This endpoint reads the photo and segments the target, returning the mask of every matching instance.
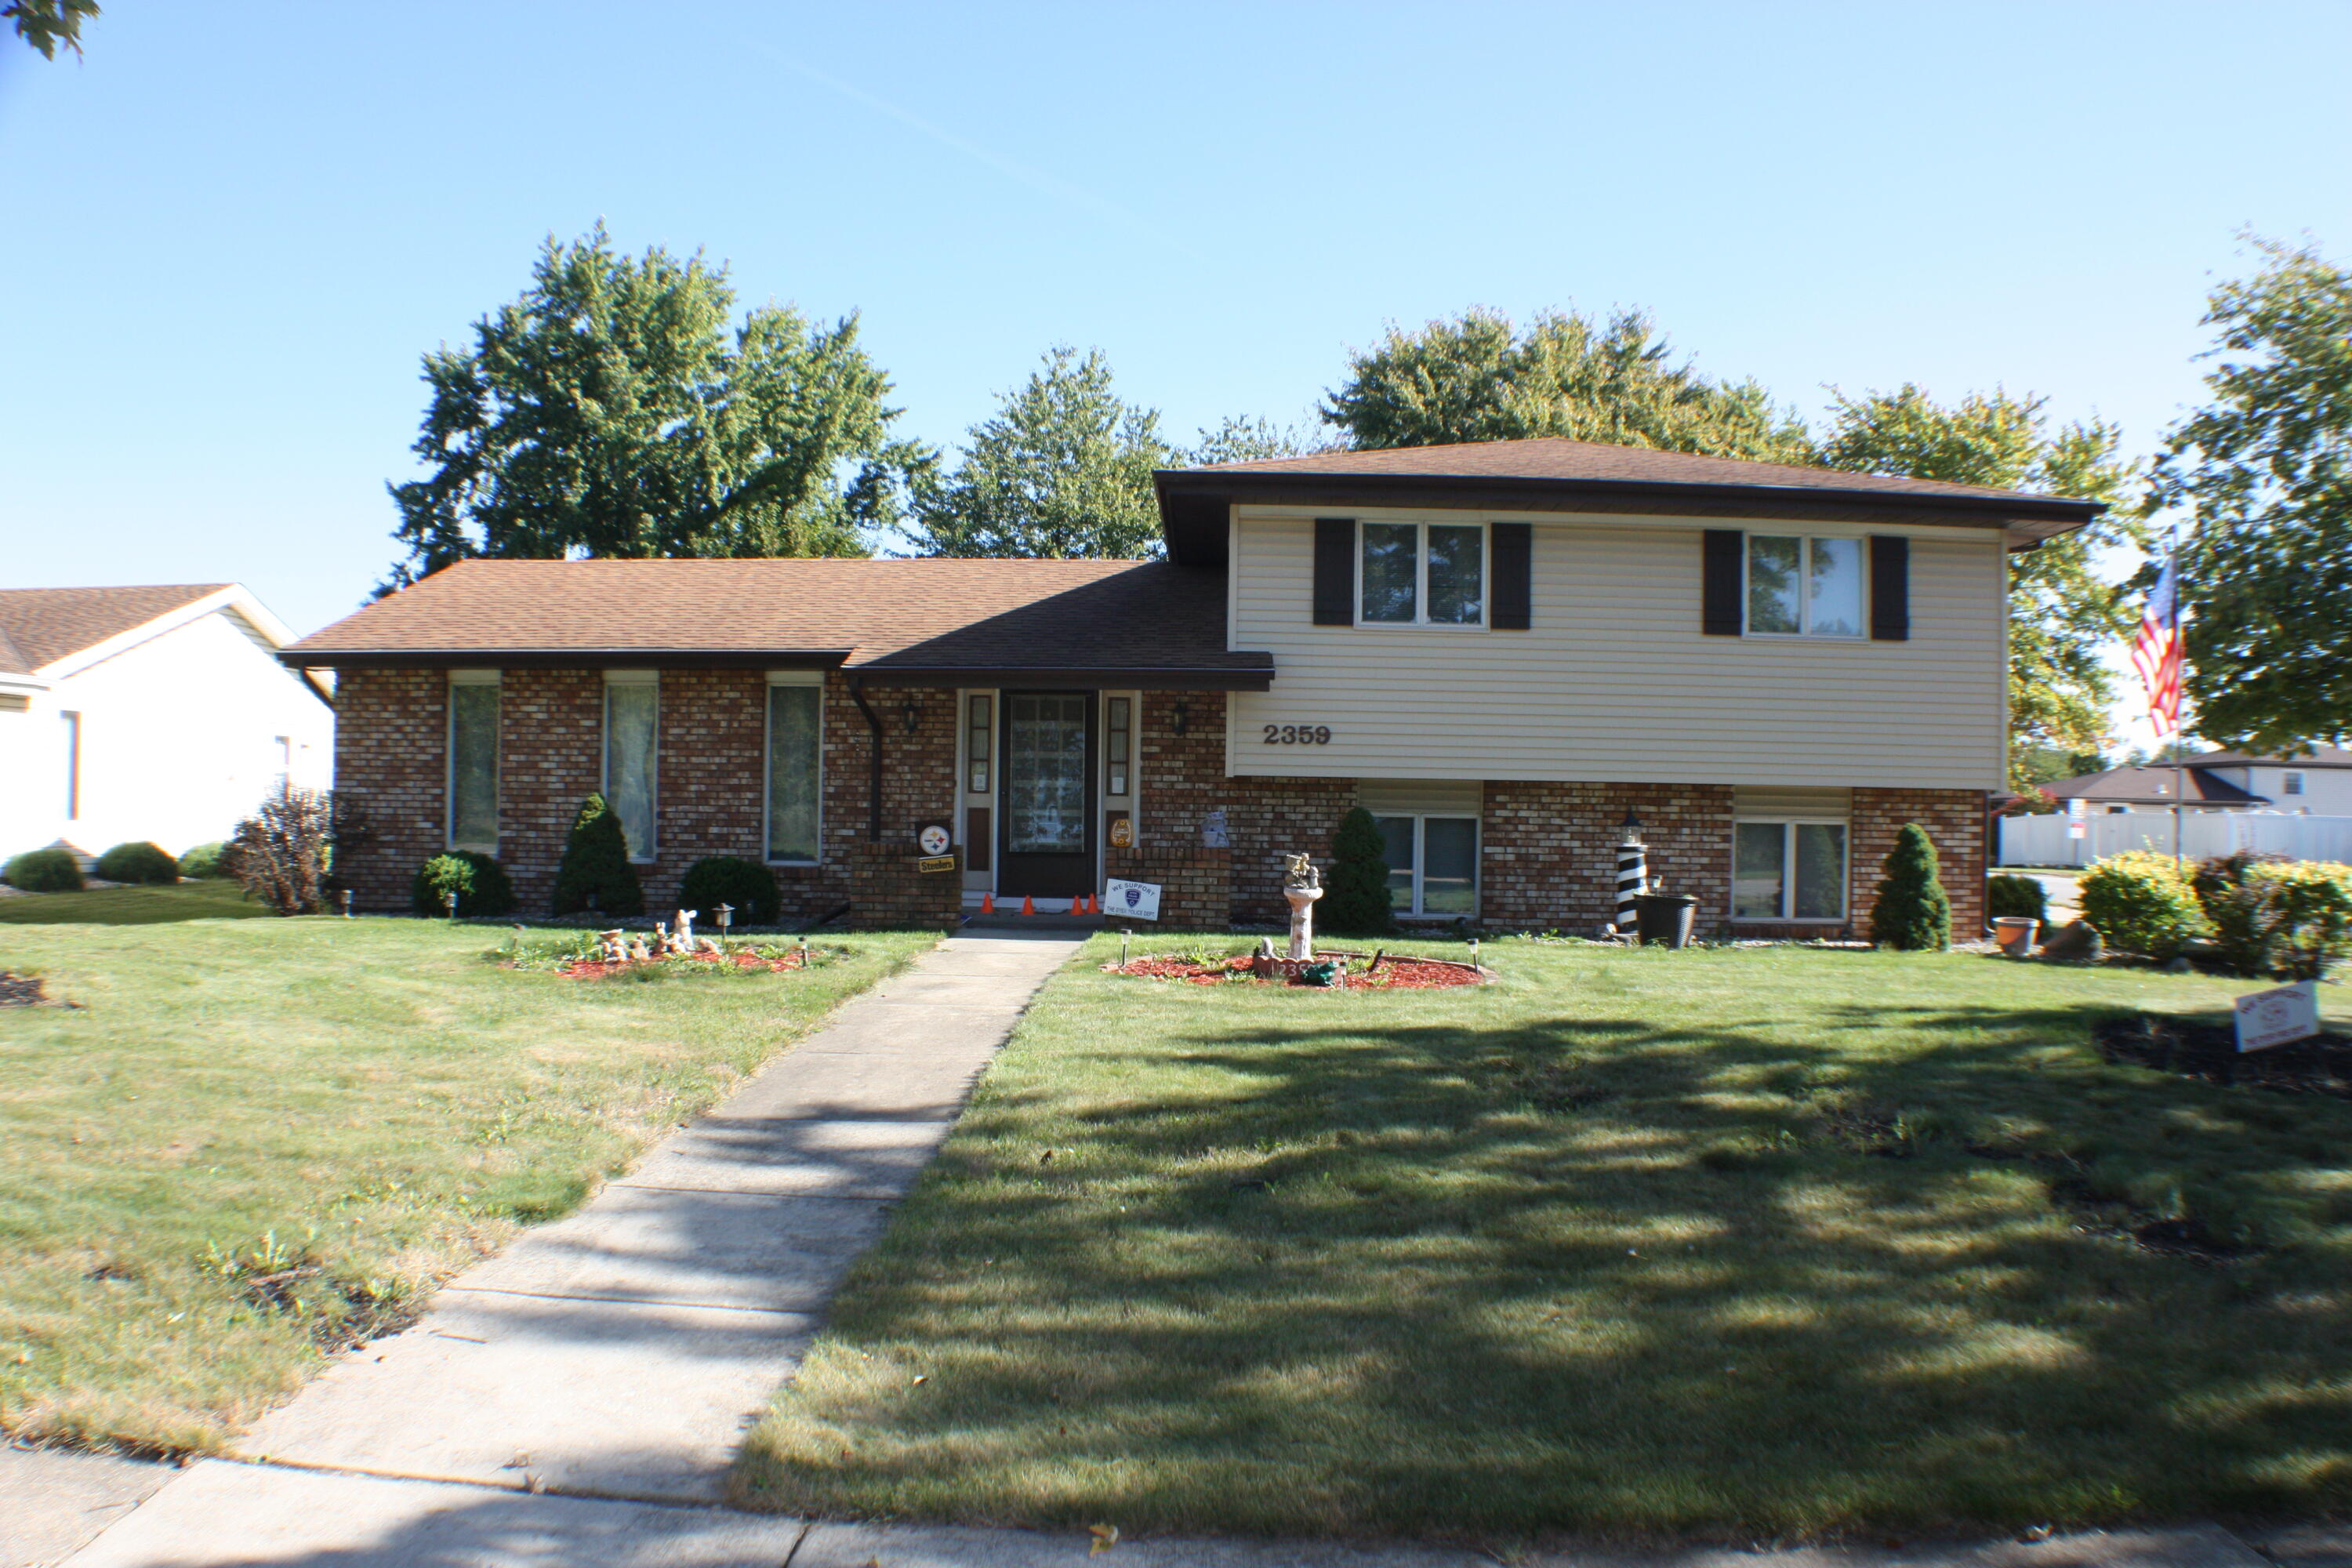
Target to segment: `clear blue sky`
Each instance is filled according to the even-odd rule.
[[[1341,5],[824,5],[107,0],[80,62],[1,45],[0,581],[13,585],[239,579],[304,632],[353,608],[394,556],[384,479],[403,476],[423,398],[416,357],[520,290],[539,241],[605,220],[621,245],[700,248],[729,262],[745,300],[785,299],[823,318],[856,310],[915,436],[950,444],[1055,341],[1105,349],[1129,397],[1158,405],[1179,437],[1230,412],[1297,420],[1381,327],[1462,310],[1644,305],[1707,372],[1756,376],[1811,414],[1831,383],[1856,390],[1916,379],[1943,398],[1996,384],[2049,394],[2061,415],[2105,414],[2143,451],[2197,392],[2198,318],[2212,279],[2244,268],[2238,229],[2352,245],[2352,7],[2342,4]]]

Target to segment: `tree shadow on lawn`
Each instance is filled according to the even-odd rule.
[[[992,1081],[884,1244],[856,1269],[827,1342],[749,1452],[741,1479],[763,1506],[1143,1528],[1446,1533],[2000,1525],[2340,1508],[2352,1499],[2345,1236],[2352,1109],[2108,1066],[2082,1041],[2098,1008],[1815,1007],[1812,1039],[1771,1018],[1681,1030],[1632,1017],[1551,1018],[1516,1026],[1186,1024],[1135,1042],[1034,1046],[1025,1069]]]

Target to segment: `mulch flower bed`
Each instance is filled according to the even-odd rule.
[[[737,952],[724,955],[699,951],[689,956],[674,955],[656,959],[626,961],[616,963],[590,959],[576,959],[554,971],[558,973],[571,978],[600,978],[635,969],[685,963],[730,964],[740,970],[762,970],[778,973],[802,969],[804,965],[798,951],[773,957],[763,957],[752,952]]]
[[[1473,965],[1450,961],[1386,956],[1378,957],[1375,969],[1341,958],[1337,987],[1317,987],[1302,978],[1282,982],[1262,979],[1254,973],[1252,955],[1243,953],[1205,965],[1194,956],[1171,954],[1139,957],[1125,965],[1107,964],[1104,972],[1196,984],[1286,984],[1304,988],[1402,989],[1442,988],[1480,984],[1489,976]]]
[[[0,1006],[28,1006],[41,1005],[45,1000],[41,980],[36,977],[21,976],[0,970]]]
[[[2233,1026],[2144,1016],[2109,1020],[2098,1026],[2096,1036],[2102,1054],[2110,1061],[2122,1061],[2226,1085],[2247,1085],[2287,1092],[2309,1092],[2352,1100],[2352,1038],[2332,1031],[2306,1040],[2252,1052],[2239,1053]]]

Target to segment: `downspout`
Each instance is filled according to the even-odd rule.
[[[870,842],[879,842],[882,810],[883,768],[883,726],[864,696],[861,678],[853,678],[849,686],[850,695],[865,720],[872,737],[869,780],[869,805],[867,837]]]

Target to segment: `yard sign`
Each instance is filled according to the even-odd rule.
[[[1160,885],[1111,879],[1106,884],[1106,913],[1114,916],[1125,916],[1154,921],[1158,921],[1160,894]]]
[[[2242,996],[2234,1002],[2238,1051],[2244,1052],[2270,1047],[2313,1037],[2320,1032],[2317,1016],[2315,982],[2306,981]]]

